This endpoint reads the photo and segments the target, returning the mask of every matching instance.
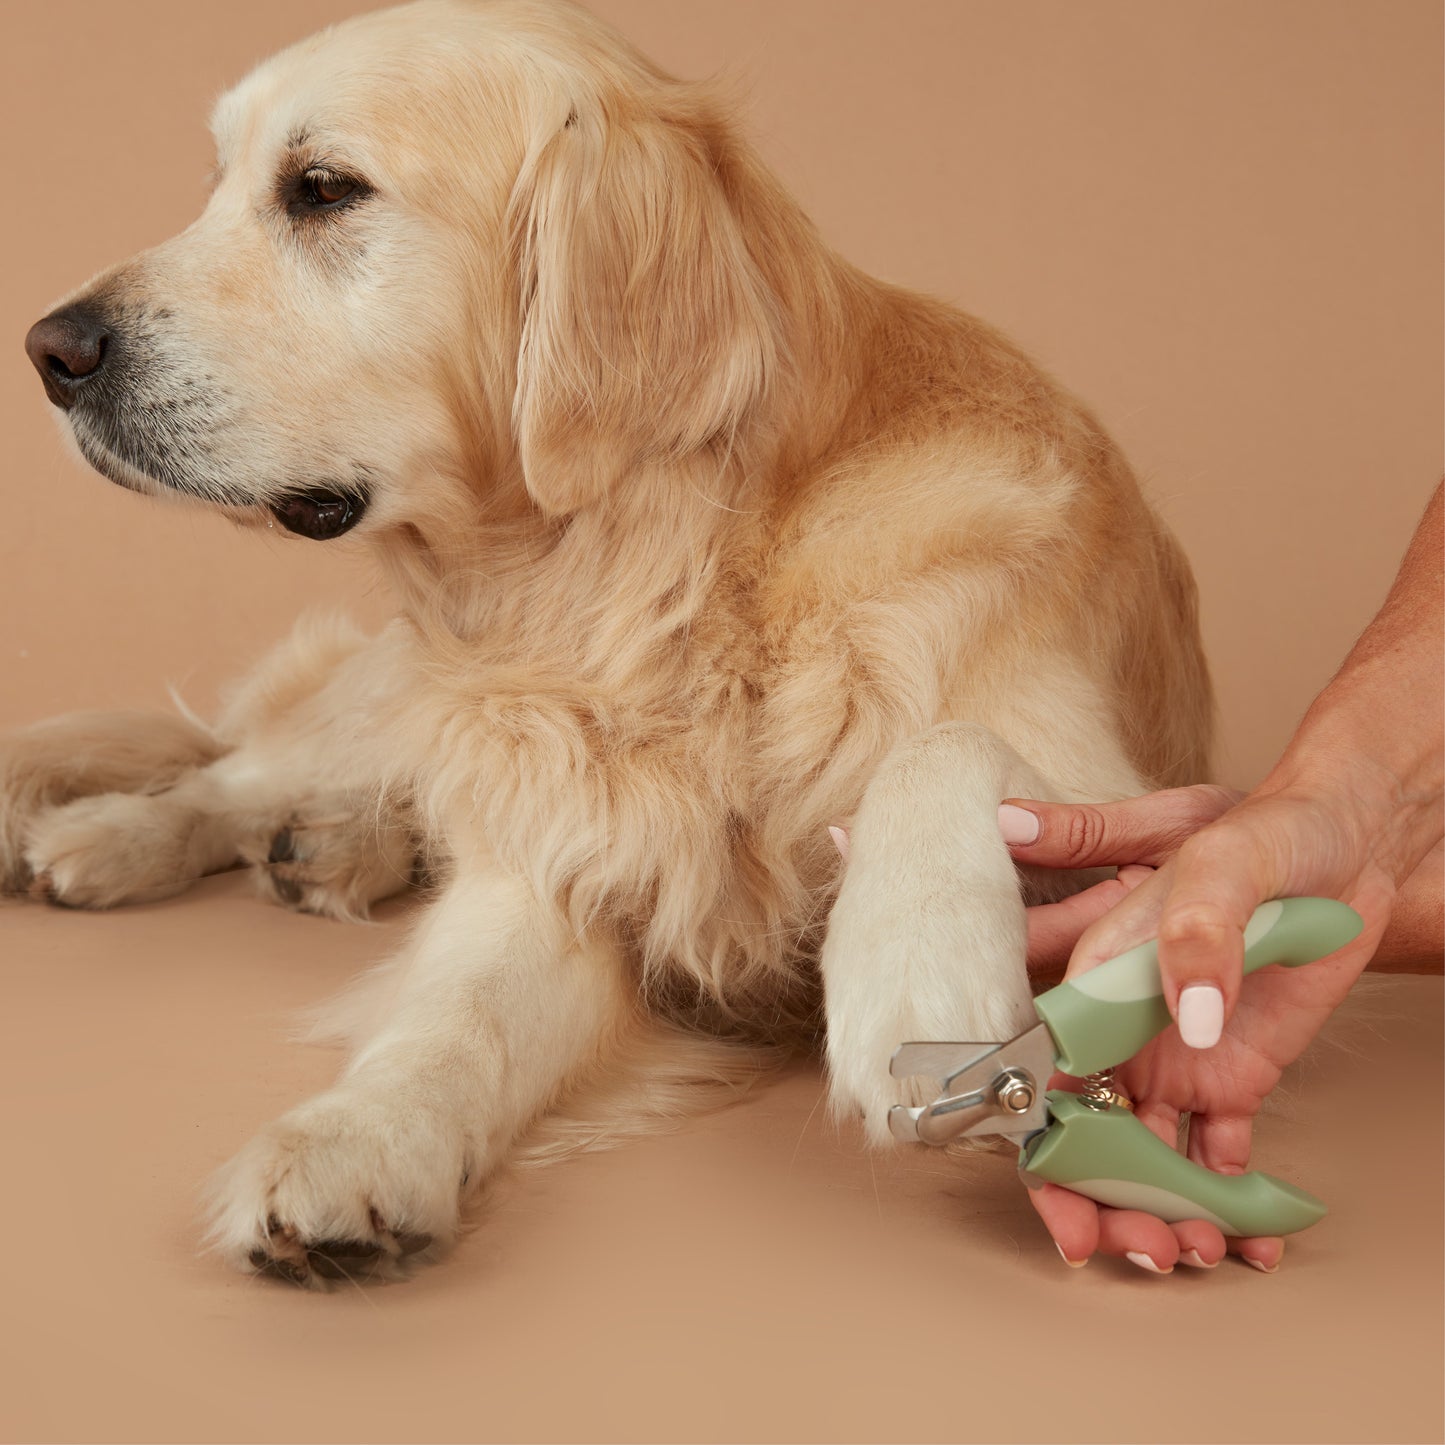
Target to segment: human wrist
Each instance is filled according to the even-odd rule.
[[[1373,856],[1398,885],[1440,840],[1445,827],[1442,799],[1445,790],[1439,741],[1431,742],[1429,725],[1418,731],[1407,726],[1382,728],[1378,712],[1330,706],[1329,690],[1318,700],[1278,764],[1254,792],[1253,796],[1292,797],[1328,808],[1359,840],[1361,849]],[[1410,741],[1423,734],[1427,741],[1422,747]]]
[[[1442,954],[1445,902],[1442,898],[1442,880],[1445,876],[1445,845],[1438,844],[1399,887],[1385,932],[1369,966],[1373,971],[1440,975],[1445,964]]]

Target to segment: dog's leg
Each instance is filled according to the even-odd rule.
[[[502,1163],[515,1137],[576,1071],[594,1060],[629,1011],[620,956],[606,944],[577,942],[559,914],[542,906],[526,882],[485,870],[458,875],[426,917],[408,954],[401,962],[380,1029],[360,1048],[336,1086],[294,1109],[259,1134],[219,1175],[214,1190],[213,1243],[234,1264],[314,1287],[345,1276],[396,1277],[441,1253],[457,1234],[461,1198]]]
[[[419,852],[407,801],[359,786],[349,792],[338,786],[319,792],[306,747],[291,751],[243,747],[207,768],[193,770],[172,788],[151,794],[106,793],[82,798],[44,812],[31,823],[22,858],[30,896],[70,907],[95,908],[159,900],[180,893],[204,876],[241,862],[255,866],[263,896],[299,910],[350,920],[365,918],[371,904],[404,889],[414,876]]]
[[[24,854],[29,896],[70,908],[107,908],[122,903],[152,902],[179,893],[205,875],[229,867],[237,858],[235,834],[226,817],[203,809],[194,800],[206,791],[201,772],[193,772],[173,788],[152,795],[112,792],[81,798],[43,813],[30,827]]]
[[[222,732],[244,738],[244,745],[210,771],[215,802],[232,820],[241,861],[254,866],[263,896],[295,909],[349,919],[365,918],[371,904],[404,889],[417,873],[421,843],[416,831],[407,774],[395,747],[384,743],[378,720],[403,684],[409,633],[396,625],[371,638],[341,619],[324,616],[304,618],[236,693],[219,721]]]
[[[1025,962],[1025,919],[1020,880],[997,828],[998,802],[1010,795],[1050,798],[1062,796],[991,731],[976,725],[950,722],[913,737],[893,750],[872,777],[851,826],[848,864],[829,922],[822,958],[827,1028],[827,1052],[833,1104],[839,1114],[861,1113],[869,1143],[888,1143],[888,1109],[893,1104],[922,1102],[888,1074],[891,1052],[906,1040],[1006,1040],[1034,1020]]]
[[[202,876],[240,861],[257,866],[264,894],[289,906],[345,918],[364,917],[370,904],[406,886],[415,869],[418,849],[404,786],[382,787],[368,729],[391,672],[393,638],[369,639],[335,619],[311,619],[300,624],[239,689],[217,725],[216,736],[193,729],[211,748],[206,756],[194,745],[185,763],[144,775],[89,764],[87,789],[31,786],[25,826],[15,825],[17,863],[11,871],[35,896],[70,906],[95,908],[158,899],[180,892]],[[135,731],[159,753],[174,755],[177,720],[160,718]],[[4,776],[47,778],[55,774],[14,748]],[[63,721],[32,732],[40,739],[66,739]],[[4,845],[5,813],[0,813],[0,850]]]
[[[166,790],[187,774],[216,760],[227,750],[225,744],[204,727],[184,717],[166,714],[85,712],[63,716],[22,729],[0,742],[0,893],[26,893],[35,879],[26,853],[37,823],[55,810],[98,795],[145,794]]]

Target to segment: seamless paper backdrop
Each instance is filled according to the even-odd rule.
[[[1273,1279],[1236,1265],[1163,1281],[1116,1261],[1065,1270],[1003,1156],[867,1155],[828,1122],[814,1065],[681,1132],[521,1179],[446,1264],[402,1288],[311,1297],[231,1274],[198,1253],[197,1187],[255,1128],[333,1078],[335,1057],[285,1043],[296,1013],[403,943],[405,909],[361,929],[267,907],[232,873],[167,902],[99,914],[17,906],[0,911],[0,1104],[7,1167],[0,1235],[9,1245],[0,1326],[0,1440],[403,1440],[1440,1440],[1440,980],[1392,978],[1355,994],[1260,1122],[1257,1162],[1327,1199],[1331,1219],[1296,1240]],[[1378,603],[1441,464],[1441,16],[1434,0],[710,0],[599,0],[598,8],[678,74],[729,73],[750,102],[752,135],[841,252],[890,279],[945,295],[1001,325],[1097,407],[1193,556],[1223,709],[1223,776],[1253,781]],[[92,272],[186,225],[204,199],[209,103],[254,60],[350,10],[355,0],[0,0],[0,338],[0,727],[82,705],[165,705],[168,681],[201,708],[309,603],[344,605],[379,620],[387,605],[354,547],[238,534],[216,517],[127,495],[62,453],[50,407],[20,348],[26,327]]]
[[[1001,325],[1094,406],[1122,442],[1194,561],[1222,711],[1221,777],[1254,782],[1380,600],[1441,463],[1441,13],[1432,0],[1394,0],[1386,6],[1313,0],[1013,0],[727,0],[600,0],[596,8],[679,75],[730,74],[749,101],[750,133],[840,251],[881,276],[947,297]],[[0,637],[0,727],[82,705],[164,705],[167,682],[201,708],[309,603],[339,603],[377,620],[387,609],[355,547],[243,536],[199,510],[160,507],[121,492],[61,450],[50,408],[20,349],[26,327],[87,275],[181,228],[200,209],[211,152],[203,121],[216,94],[266,53],[358,8],[353,0],[262,0],[243,6],[160,0],[25,6],[8,0],[0,49],[0,104],[9,212],[0,244],[0,434],[5,438],[0,569],[7,625]]]

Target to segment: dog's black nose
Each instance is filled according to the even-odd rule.
[[[80,303],[53,313],[35,324],[26,336],[26,350],[43,381],[48,395],[54,404],[67,409],[75,403],[81,388],[102,370],[113,335],[97,312]]]

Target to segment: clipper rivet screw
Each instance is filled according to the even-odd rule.
[[[1010,1113],[1024,1114],[1035,1102],[1036,1088],[1032,1078],[1026,1071],[1009,1069],[999,1075],[994,1085],[994,1091],[998,1104]]]

